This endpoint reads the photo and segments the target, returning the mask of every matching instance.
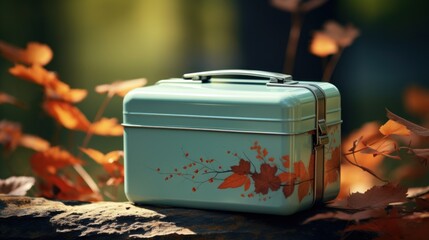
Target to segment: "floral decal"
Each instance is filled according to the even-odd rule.
[[[228,151],[226,153],[236,159],[237,163],[225,169],[216,159],[195,158],[189,152],[183,151],[183,157],[186,163],[170,171],[164,171],[159,168],[155,169],[158,173],[164,176],[164,180],[168,181],[174,178],[179,177],[187,179],[193,182],[190,191],[195,192],[204,184],[220,184],[216,187],[221,190],[232,189],[241,189],[244,191],[239,196],[250,198],[259,197],[260,200],[265,201],[271,198],[270,192],[282,191],[285,198],[291,196],[297,187],[298,193],[298,199],[300,202],[308,195],[312,192],[314,175],[314,156],[312,153],[307,167],[303,161],[295,161],[291,164],[290,155],[285,155],[277,158],[270,155],[268,149],[264,148],[256,141],[249,149],[256,154],[252,159],[243,152],[242,155]],[[325,180],[325,185],[329,184],[338,180],[337,171],[331,171],[334,173],[329,176],[329,180]],[[325,166],[336,167],[331,165],[337,161],[327,160]],[[337,147],[333,152],[340,151]]]

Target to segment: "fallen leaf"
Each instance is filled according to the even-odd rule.
[[[69,103],[61,101],[50,100],[45,101],[43,106],[44,110],[60,124],[68,129],[73,130],[87,131],[90,127],[90,123],[84,114],[77,108]]]
[[[96,86],[95,91],[98,93],[106,93],[110,96],[117,95],[121,97],[123,97],[131,90],[135,88],[141,87],[145,85],[146,85],[147,81],[146,79],[142,78],[138,79],[128,80],[114,82],[110,84],[105,84]]]
[[[334,39],[322,32],[315,32],[311,41],[310,46],[310,52],[315,55],[322,58],[332,55],[338,52],[339,50],[338,46]]]
[[[368,190],[364,193],[352,193],[348,198],[341,200],[332,202],[329,206],[337,208],[358,210],[369,209],[374,209],[387,207],[389,204],[397,202],[402,202],[406,201],[407,188],[390,184],[388,184],[381,186],[375,186]]]
[[[50,145],[51,144],[47,141],[39,137],[32,135],[27,134],[23,134],[20,139],[19,142],[20,145],[30,149],[32,149],[36,151],[44,151],[49,149]]]
[[[410,134],[410,130],[409,130],[403,125],[397,122],[392,120],[388,120],[385,124],[381,126],[379,130],[383,135],[387,136],[392,135],[396,135],[409,136]]]
[[[123,129],[122,125],[119,124],[116,118],[103,118],[98,121],[91,124],[89,128],[89,131],[94,134],[98,135],[107,136],[122,136],[123,134]]]
[[[34,185],[35,181],[36,180],[32,177],[21,176],[17,177],[13,176],[6,179],[0,179],[0,194],[14,195],[18,196],[22,196],[26,195],[27,191]]]
[[[307,219],[302,224],[306,224],[314,221],[332,219],[333,220],[341,220],[359,222],[368,219],[381,217],[386,215],[384,209],[369,209],[361,211],[360,211],[353,213],[348,213],[340,211],[321,213],[315,215]]]
[[[48,64],[51,60],[53,56],[53,53],[50,47],[47,45],[35,42],[28,42],[26,49],[22,49],[2,41],[0,41],[0,52],[5,58],[14,63],[22,63],[30,65],[40,65],[42,66]]]
[[[388,118],[401,124],[408,128],[411,131],[417,135],[424,137],[429,137],[429,129],[423,127],[409,121],[403,118],[402,118],[386,109]]]

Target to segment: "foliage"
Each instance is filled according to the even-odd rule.
[[[116,186],[123,183],[123,166],[121,162],[123,156],[122,151],[113,151],[105,155],[98,151],[87,147],[93,135],[106,136],[122,136],[123,128],[115,118],[104,118],[103,114],[110,100],[116,95],[122,97],[132,89],[146,84],[146,79],[137,79],[125,81],[119,81],[109,84],[104,84],[96,87],[96,92],[107,96],[91,122],[75,104],[84,100],[88,93],[86,89],[73,89],[59,78],[55,72],[48,70],[44,67],[50,62],[53,56],[53,52],[49,46],[40,43],[30,42],[25,49],[19,48],[0,40],[0,54],[15,65],[8,69],[10,74],[18,78],[37,84],[43,88],[44,98],[42,105],[44,112],[55,120],[58,125],[72,131],[85,132],[85,138],[81,146],[81,152],[74,154],[60,146],[54,146],[48,141],[37,136],[23,133],[20,123],[4,120],[0,120],[0,142],[3,146],[5,151],[12,152],[18,147],[25,147],[35,151],[29,160],[33,173],[37,176],[38,194],[44,197],[68,200],[88,200],[93,201],[102,200],[104,196],[115,197],[107,192],[101,193],[100,186]],[[33,179],[32,184],[24,184],[24,177],[14,178],[15,177],[0,181],[3,190],[6,186],[13,186],[8,194],[24,194],[34,183],[34,178],[25,178],[27,182],[32,182],[27,179]],[[106,174],[96,183],[82,166],[86,162],[82,157],[83,152],[104,168]],[[7,103],[21,107],[25,105],[14,97],[6,93],[0,92],[0,104]]]

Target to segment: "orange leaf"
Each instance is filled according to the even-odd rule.
[[[387,112],[387,116],[388,118],[397,122],[403,125],[408,129],[414,133],[419,136],[425,137],[429,137],[429,129],[423,127],[409,121],[396,115],[388,110],[386,110]]]
[[[82,161],[76,158],[65,150],[63,150],[59,147],[52,147],[44,151],[33,154],[30,160],[32,168],[38,175],[43,176],[55,174],[57,170],[64,167],[78,164],[82,164]]]
[[[70,89],[69,85],[65,84],[66,83],[59,81],[61,80],[54,80],[56,81],[52,81],[45,85],[45,92],[46,96],[50,99],[56,100],[60,100],[72,103],[76,103],[82,101],[87,95],[87,90],[83,89]]]
[[[0,179],[0,194],[3,194],[14,195],[22,196],[26,195],[27,191],[34,185],[35,181],[36,180],[32,177],[27,177],[23,176],[17,177],[13,176],[6,179]]]
[[[246,191],[250,186],[250,180],[248,176],[246,175],[244,175],[236,174],[235,173],[226,178],[224,180],[218,187],[218,189],[235,188],[236,188],[240,187],[244,185]]]
[[[339,49],[334,39],[322,32],[315,32],[315,33],[311,42],[310,48],[310,52],[315,55],[322,58],[336,53],[340,50]]]
[[[0,104],[2,104],[6,103],[21,107],[23,107],[23,104],[20,102],[14,97],[10,95],[3,92],[0,92]]]
[[[53,100],[45,101],[44,106],[45,111],[59,123],[63,126],[69,129],[73,130],[77,130],[86,131],[89,129],[90,123],[83,113],[77,108],[70,104],[66,102],[59,101]]]
[[[9,69],[9,74],[10,72],[13,76],[26,80],[28,80],[34,83],[44,86],[46,86],[52,82],[58,81],[56,74],[53,72],[48,71],[44,68],[41,66],[37,65],[33,65],[30,67],[25,67],[27,66],[17,64],[13,67]]]
[[[337,23],[333,21],[329,21],[324,24],[324,27],[323,32],[330,37],[335,40],[335,41],[339,46],[344,48],[349,46],[353,43],[354,39],[358,37],[360,33],[358,29],[351,25],[348,25],[344,27]]]
[[[250,162],[243,159],[240,159],[239,165],[235,166],[231,166],[231,170],[236,174],[243,175],[249,174],[250,172]]]
[[[122,183],[124,175],[124,171],[123,166],[119,161],[123,156],[123,151],[113,151],[106,154],[101,153],[97,150],[89,148],[81,148],[81,151],[88,155],[90,157],[95,161],[103,166],[107,173],[110,175],[110,179],[107,180],[107,185],[117,185],[120,183]]]
[[[32,135],[27,134],[23,134],[20,139],[20,145],[25,147],[28,148],[32,149],[36,151],[44,151],[49,149],[50,145],[50,143],[43,139],[39,137]]]
[[[410,134],[410,130],[409,130],[403,125],[397,122],[392,120],[388,120],[385,124],[381,126],[379,130],[383,135],[387,136],[395,134],[396,135],[409,136]]]
[[[429,112],[429,92],[428,90],[418,86],[411,86],[406,90],[405,95],[405,101],[406,109],[410,112],[418,115],[423,116],[427,115]]]
[[[294,192],[295,185],[294,183],[295,179],[293,179],[293,180],[290,184],[283,186],[283,193],[286,199],[287,198]]]
[[[20,124],[3,120],[4,121],[0,121],[0,144],[4,145],[7,151],[8,150],[13,150],[19,145],[20,139],[22,135],[21,128]]]
[[[339,178],[340,164],[340,160],[341,154],[340,149],[338,146],[337,148],[333,149],[331,154],[331,158],[325,161],[325,165],[324,184],[325,188],[328,184],[331,184],[337,182]]]
[[[147,82],[147,80],[143,78],[138,79],[128,80],[114,82],[110,84],[105,84],[97,86],[96,85],[95,91],[98,93],[108,93],[109,96],[117,95],[121,97],[123,97],[132,89],[144,86]]]
[[[95,122],[90,126],[89,131],[93,133],[93,134],[105,136],[122,136],[123,134],[123,128],[118,122],[116,118],[109,118],[111,119],[105,118],[103,118],[96,122]]]
[[[45,65],[49,63],[53,57],[53,53],[49,46],[35,42],[31,42],[27,44],[27,49],[21,49],[0,40],[0,53],[7,59],[14,63],[18,62],[23,63],[30,65]]]
[[[283,165],[285,168],[289,168],[290,166],[290,159],[289,155],[285,155],[280,158],[283,160]]]
[[[301,202],[309,193],[311,186],[310,180],[305,182],[301,182],[298,186],[298,194],[299,202]]]

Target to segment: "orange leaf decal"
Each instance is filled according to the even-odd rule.
[[[285,197],[286,198],[287,198],[292,195],[292,194],[294,191],[295,186],[294,181],[294,179],[292,182],[284,186],[283,187],[283,193]]]
[[[147,80],[143,78],[139,78],[141,79],[137,79],[122,81],[118,81],[110,84],[106,84],[100,85],[95,88],[96,93],[106,93],[110,96],[117,95],[121,97],[123,97],[131,90],[135,88],[141,87],[147,84]]]
[[[5,58],[14,63],[18,62],[30,65],[45,65],[49,63],[53,57],[53,53],[50,47],[44,44],[41,44],[36,42],[32,42],[28,43],[26,49],[21,49],[0,40],[0,52]]]
[[[339,179],[340,159],[341,155],[339,146],[333,150],[331,154],[331,158],[326,161],[325,164],[325,168],[324,185],[325,187],[329,184],[335,183]]]
[[[279,177],[275,175],[277,171],[277,167],[275,166],[271,166],[265,163],[260,165],[260,173],[256,173],[256,172],[252,174],[252,179],[254,180],[255,186],[255,192],[258,193],[267,194],[269,189],[273,191],[277,191],[280,187],[281,181]]]
[[[247,190],[249,189],[250,185],[250,178],[246,175],[244,175],[236,174],[235,173],[226,178],[224,180],[218,187],[218,189],[235,188],[236,188],[240,187],[244,185],[244,189]]]
[[[312,185],[312,180],[310,179],[310,175],[306,169],[304,163],[301,161],[294,163],[295,174],[299,177],[298,195],[299,201],[301,201],[308,195]]]
[[[241,175],[246,175],[250,173],[250,162],[247,161],[243,159],[240,159],[239,165],[235,166],[231,166],[231,170],[236,174]]]
[[[90,123],[83,113],[77,108],[70,104],[66,102],[51,100],[47,100],[49,101],[45,101],[44,106],[45,111],[59,123],[68,129],[75,130],[87,131],[89,129]]]
[[[39,137],[32,135],[27,134],[23,134],[20,139],[20,145],[30,149],[32,149],[36,151],[45,151],[49,149],[50,145],[51,144],[47,141]]]
[[[381,126],[379,130],[382,134],[386,136],[391,135],[396,135],[409,136],[410,134],[410,130],[409,130],[403,125],[397,122],[392,120],[388,120],[385,124]]]
[[[282,163],[285,168],[289,168],[290,166],[290,159],[289,155],[285,155],[280,158],[283,160],[283,163]]]
[[[289,183],[293,181],[296,177],[294,173],[284,172],[282,174],[281,172],[278,176],[280,179],[281,183]]]
[[[122,136],[123,134],[123,128],[118,122],[116,118],[109,118],[111,119],[105,118],[103,118],[98,121],[90,125],[89,131],[93,133],[93,134],[105,136]]]
[[[82,161],[76,158],[65,150],[63,150],[59,147],[51,147],[45,151],[36,153],[32,155],[30,162],[33,170],[39,175],[43,177],[44,176],[52,174],[55,174],[58,169],[64,167],[78,164],[82,164]]]

